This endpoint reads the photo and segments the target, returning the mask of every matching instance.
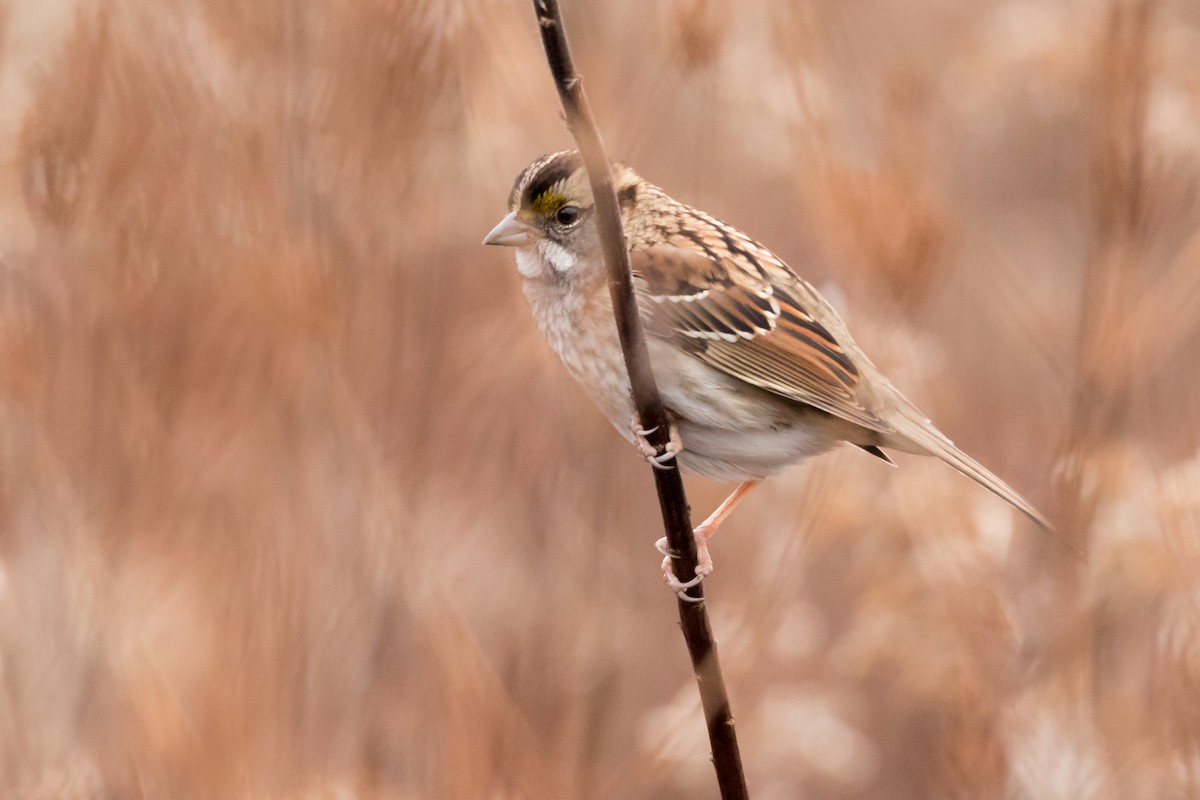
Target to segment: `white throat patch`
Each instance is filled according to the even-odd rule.
[[[526,279],[536,279],[542,277],[546,264],[538,254],[534,248],[519,248],[516,252],[516,261],[519,274]]]
[[[574,270],[577,264],[577,258],[568,250],[550,239],[542,239],[536,244],[541,255],[559,275],[568,273]]]
[[[542,238],[532,247],[521,248],[516,251],[517,270],[525,279],[534,279],[566,276],[575,270],[578,265],[578,259],[568,250],[552,240]]]

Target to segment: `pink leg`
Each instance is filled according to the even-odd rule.
[[[699,542],[709,540],[719,526],[733,511],[751,489],[759,483],[759,479],[743,481],[714,511],[710,516],[695,529],[694,534]]]
[[[672,557],[668,553],[662,564],[665,580],[670,588],[680,594],[686,589],[698,583],[713,571],[713,563],[706,544],[720,525],[733,511],[751,489],[761,481],[756,479],[742,482],[693,532],[697,548],[697,557],[696,578],[686,582],[680,582],[675,576],[671,565]],[[665,537],[657,543],[658,549],[667,554],[667,543]]]

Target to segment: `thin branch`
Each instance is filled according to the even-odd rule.
[[[566,116],[567,124],[579,146],[591,184],[617,326],[635,404],[642,426],[653,431],[648,438],[661,454],[669,441],[669,426],[652,371],[633,290],[630,263],[607,155],[571,58],[557,0],[534,0],[534,7],[549,64]],[[686,642],[701,696],[721,797],[725,800],[748,798],[730,707],[706,609],[702,583],[687,590],[692,602],[679,598],[678,605],[681,628]],[[653,470],[663,521],[677,577],[685,582],[694,577],[697,559],[688,503],[674,459],[667,470]]]

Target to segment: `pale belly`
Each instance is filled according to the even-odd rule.
[[[720,372],[653,337],[648,342],[653,367],[663,402],[676,424],[684,449],[678,458],[683,468],[714,479],[736,481],[766,477],[816,454],[826,451],[853,434],[852,426],[825,413],[759,390]],[[607,295],[568,299],[559,295],[556,287],[529,280],[524,287],[540,329],[569,372],[623,436],[633,442],[631,426],[634,411],[627,374]],[[580,324],[583,319],[600,321],[604,324]]]

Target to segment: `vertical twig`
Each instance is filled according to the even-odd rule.
[[[631,269],[607,155],[571,58],[557,0],[534,0],[535,11],[548,61],[566,116],[567,124],[577,142],[589,176],[607,269],[617,328],[631,384],[634,403],[643,427],[653,430],[649,441],[662,452],[669,439],[668,422],[653,375],[632,286]],[[688,590],[692,601],[678,600],[680,622],[699,688],[721,795],[726,800],[748,797],[731,712],[700,584]],[[677,577],[684,581],[694,577],[697,558],[688,505],[678,469],[653,470],[664,525]]]

